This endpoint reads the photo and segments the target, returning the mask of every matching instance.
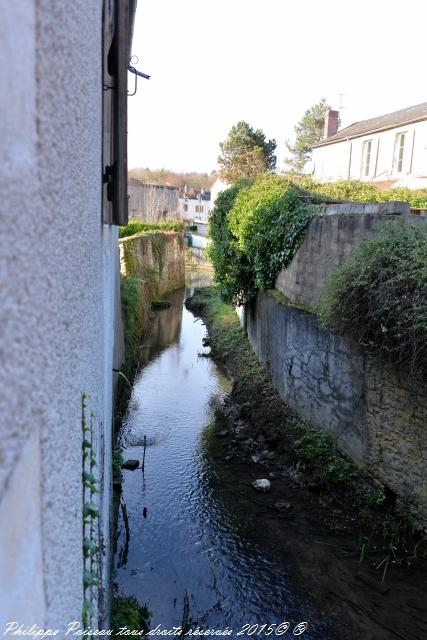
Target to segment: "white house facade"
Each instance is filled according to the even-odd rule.
[[[179,198],[178,209],[180,217],[184,219],[207,221],[208,219],[211,207],[211,200],[200,196],[196,198],[191,198],[185,197]]]
[[[358,122],[333,133],[313,147],[312,162],[311,166],[313,178],[320,182],[328,182],[351,179],[374,182],[381,186],[419,188],[427,187],[427,102],[365,121]]]

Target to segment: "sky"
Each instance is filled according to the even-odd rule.
[[[167,168],[172,170],[210,172],[216,169],[220,142],[225,140],[231,127],[240,120],[246,120],[252,127],[262,129],[266,136],[277,141],[277,168],[283,167],[286,154],[285,139],[293,139],[295,126],[306,110],[324,97],[337,110],[342,102],[341,126],[427,101],[425,28],[427,12],[424,0],[261,0],[138,0],[132,52],[139,60],[135,67],[152,76],[150,80],[139,80],[137,94],[129,98],[128,131],[129,167]],[[133,76],[128,85],[133,89]]]

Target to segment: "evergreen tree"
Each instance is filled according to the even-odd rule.
[[[293,145],[287,140],[286,145],[292,156],[284,161],[291,166],[291,170],[297,173],[300,173],[306,162],[311,159],[312,146],[323,138],[325,117],[330,108],[325,99],[323,97],[319,102],[306,111],[304,115],[295,127],[295,142]]]
[[[276,157],[274,154],[276,147],[276,140],[266,140],[265,134],[259,129],[255,131],[247,122],[241,121],[234,125],[231,129],[226,140],[220,144],[221,154],[218,158],[218,162],[220,167],[219,174],[221,179],[225,182],[231,185],[236,183],[239,179],[246,178],[251,178],[261,173],[274,170],[276,166]]]

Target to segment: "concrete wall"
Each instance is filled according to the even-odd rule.
[[[104,491],[100,501],[102,542],[108,552],[109,536],[113,345],[115,329],[114,308],[116,295],[117,229],[102,225],[102,56],[101,47],[102,3],[22,0],[4,5],[0,27],[1,76],[0,163],[0,206],[3,232],[0,238],[1,304],[0,437],[0,630],[7,620],[62,629],[69,620],[82,620],[82,465],[81,396],[84,391],[89,394],[88,408],[95,414],[95,442],[99,466],[95,469]],[[108,559],[105,554],[100,565],[103,587],[108,586]]]
[[[414,224],[427,224],[426,217],[410,215],[408,204],[391,202],[376,204],[346,204],[328,205],[325,210],[323,216],[314,218],[309,224],[305,238],[289,266],[281,270],[277,278],[275,286],[291,303],[316,307],[319,303],[323,287],[328,275],[350,255],[363,239],[375,236],[386,222],[399,219],[401,215]]]
[[[392,186],[407,186],[411,188],[422,188],[427,186],[427,121],[397,127],[377,133],[365,135],[349,140],[345,140],[332,144],[327,144],[313,149],[314,173],[314,179],[321,182],[328,182],[343,179],[353,179],[371,181],[398,181]],[[395,146],[396,136],[404,131],[406,135],[402,170],[398,172],[395,160]],[[362,156],[363,142],[372,140],[370,169],[367,177],[362,170]]]
[[[148,221],[171,220],[177,219],[180,215],[178,212],[178,189],[174,187],[144,184],[135,180],[130,180],[128,185],[129,205],[129,218],[137,220]]]
[[[399,219],[398,215],[363,213],[336,214],[333,205],[329,215],[312,220],[304,241],[290,266],[279,275],[274,291],[261,293],[245,312],[245,320],[250,341],[260,360],[266,364],[281,395],[296,412],[330,434],[344,452],[355,462],[396,493],[400,501],[423,526],[427,525],[427,393],[426,385],[382,368],[368,366],[362,351],[348,339],[334,335],[321,327],[317,316],[308,309],[318,304],[325,279],[333,266],[341,263],[358,245],[363,237],[375,235],[385,221]],[[426,224],[425,219],[411,215],[412,224]],[[304,310],[291,305],[304,305]],[[392,209],[395,203],[388,203]]]
[[[364,357],[351,343],[322,329],[315,314],[300,311],[282,304],[268,295],[260,294],[246,315],[248,337],[260,360],[268,366],[278,390],[287,403],[301,415],[320,426],[333,435],[342,449],[361,465],[366,456],[366,445],[363,426],[365,419],[364,388]]]
[[[246,313],[248,337],[258,357],[268,368],[281,395],[292,409],[318,427],[329,433],[338,445],[354,462],[396,493],[400,502],[421,525],[427,526],[427,395],[425,386],[398,376],[391,371],[367,366],[363,353],[352,343],[321,328],[315,314],[299,310],[282,303],[274,294],[258,294],[257,300]]]

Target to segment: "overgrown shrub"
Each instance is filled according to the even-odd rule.
[[[308,223],[315,214],[315,204],[331,200],[362,202],[381,202],[393,200],[406,202],[413,208],[427,208],[427,189],[412,191],[404,188],[381,191],[374,184],[360,181],[342,181],[325,184],[316,183],[310,178],[281,177],[271,173],[260,174],[254,181],[241,181],[218,197],[210,218],[210,236],[212,243],[209,249],[209,256],[215,270],[215,281],[219,286],[224,299],[241,305],[252,298],[260,288],[272,288],[281,268],[289,264],[303,239]]]
[[[184,226],[181,221],[169,221],[153,223],[134,220],[129,222],[127,226],[119,227],[119,238],[129,237],[138,233],[156,231],[172,231],[179,232],[183,230]]]
[[[139,341],[142,335],[143,329],[144,308],[141,281],[137,276],[131,277],[121,277],[121,302],[124,318],[124,331],[125,353],[126,355],[123,370],[127,377],[131,377],[138,363],[139,357]]]
[[[234,187],[220,194],[210,218],[210,236],[213,242],[209,252],[215,271],[215,278],[225,299],[241,305],[253,297],[258,289],[271,287],[281,267],[291,260],[304,235],[305,226],[315,213],[311,204],[314,199],[297,182],[267,173],[258,176],[253,183],[241,182]]]
[[[427,377],[427,227],[423,225],[413,225],[401,221],[388,223],[378,237],[363,242],[350,259],[334,272],[327,283],[320,310],[323,323],[334,332],[349,336],[363,347],[395,367],[403,367],[411,372]]]
[[[234,186],[219,194],[216,200],[214,209],[209,218],[209,237],[212,241],[207,248],[207,255],[214,268],[216,281],[219,286],[222,297],[229,302],[236,298],[240,289],[245,288],[246,279],[250,279],[249,266],[245,257],[239,250],[237,244],[237,239],[230,229],[228,218],[229,214],[240,191],[253,183],[248,180],[241,180]]]

